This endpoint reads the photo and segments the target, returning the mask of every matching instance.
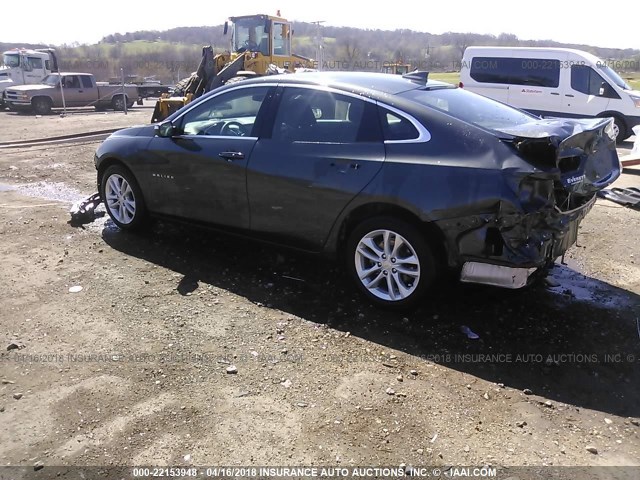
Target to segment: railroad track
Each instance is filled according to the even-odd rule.
[[[63,143],[71,143],[91,141],[98,141],[106,139],[108,136],[116,131],[123,129],[121,128],[115,128],[113,129],[100,130],[60,136],[26,140],[14,141],[0,142],[0,149],[22,148],[35,146],[52,145]]]

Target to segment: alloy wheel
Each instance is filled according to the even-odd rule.
[[[376,297],[386,301],[397,302],[409,298],[416,290],[420,281],[421,272],[419,258],[414,248],[406,238],[393,231],[385,229],[381,229],[370,232],[361,238],[355,251],[355,266],[357,275],[365,288]]]

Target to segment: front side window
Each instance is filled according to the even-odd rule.
[[[269,55],[268,47],[269,39],[269,35],[265,30],[267,20],[259,17],[247,18],[236,19],[234,26],[234,50],[238,52],[251,51],[260,52],[265,55]]]
[[[375,141],[380,140],[379,127],[375,117],[375,105],[357,98],[347,96],[328,91],[302,88],[288,88],[284,89],[274,124],[272,139],[281,141],[292,142],[345,143]]]
[[[242,88],[221,94],[204,101],[192,109],[182,117],[182,130],[185,135],[232,136],[251,136],[256,119],[270,87],[252,87],[248,88]]]
[[[27,62],[30,66],[31,69],[42,69],[43,67],[43,62],[41,58],[35,57],[27,57]]]
[[[520,85],[555,88],[559,87],[560,69],[560,61],[551,59],[512,58],[490,57],[474,57],[471,61],[470,72],[471,78],[481,83],[513,84]]]
[[[606,81],[592,68],[588,66],[578,65],[573,65],[571,68],[571,88],[587,95],[599,95],[603,83]]]
[[[51,86],[59,86],[60,76],[56,74],[57,75],[47,75],[42,81],[42,83]]]
[[[80,82],[78,77],[76,76],[66,76],[65,78],[64,76],[63,84],[64,88],[75,89],[79,89],[80,87]]]

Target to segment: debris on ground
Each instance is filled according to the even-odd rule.
[[[95,193],[84,200],[74,203],[69,212],[71,216],[70,223],[73,226],[79,226],[93,222],[97,216],[95,211],[97,207],[102,201],[101,197],[99,193]]]
[[[640,188],[636,187],[622,188],[615,187],[610,189],[605,189],[598,192],[598,196],[616,203],[635,209],[640,210]]]

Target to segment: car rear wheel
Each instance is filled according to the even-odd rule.
[[[147,216],[146,207],[142,193],[133,175],[125,168],[119,165],[115,165],[108,168],[103,175],[101,183],[101,191],[104,204],[108,214],[116,225],[122,229],[131,230],[139,229],[144,223]]]
[[[347,268],[360,291],[374,304],[388,308],[403,309],[414,307],[424,299],[425,294],[433,284],[437,273],[435,260],[428,242],[420,231],[408,223],[389,217],[379,217],[365,221],[356,227],[350,235],[347,244]]]

